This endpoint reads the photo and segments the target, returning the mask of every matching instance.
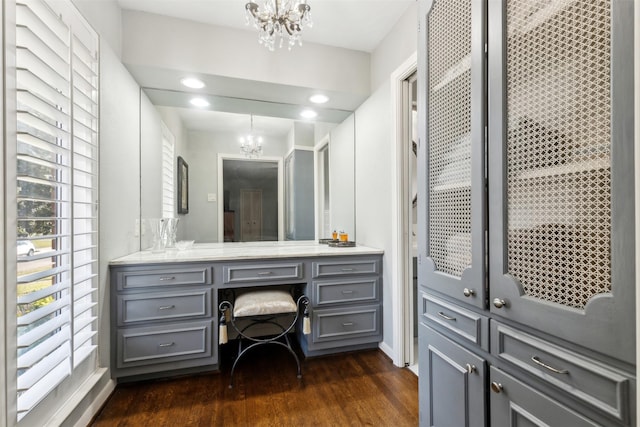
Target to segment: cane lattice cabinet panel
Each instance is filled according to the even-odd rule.
[[[422,126],[420,200],[419,284],[423,293],[424,325],[471,353],[461,352],[431,333],[419,336],[421,354],[439,354],[482,359],[487,366],[489,400],[483,425],[590,425],[635,426],[635,269],[633,157],[634,114],[633,43],[635,2],[623,0],[501,0],[480,1],[421,0],[419,16],[419,115]],[[433,406],[421,396],[421,425],[429,425],[437,408],[439,419],[446,419],[446,405]],[[421,360],[421,389],[436,390],[445,387]],[[490,343],[477,334],[471,319],[485,319]],[[462,382],[450,395],[461,396],[464,391]],[[473,362],[457,361],[461,367]]]

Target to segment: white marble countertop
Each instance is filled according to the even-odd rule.
[[[321,244],[314,241],[271,241],[269,242],[244,242],[204,243],[196,244],[185,250],[169,249],[159,253],[154,253],[149,250],[133,253],[110,261],[110,265],[126,265],[174,262],[220,261],[277,258],[294,258],[305,257],[362,255],[383,254],[383,250],[364,246],[346,247],[331,247],[326,244]]]

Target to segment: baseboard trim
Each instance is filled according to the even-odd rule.
[[[393,362],[395,366],[402,367],[404,367],[404,365],[399,365],[398,363],[399,357],[398,359],[397,355],[389,345],[382,341],[379,345],[379,349],[385,353]]]
[[[91,424],[91,423],[95,418],[113,392],[116,386],[116,381],[110,379],[105,385],[99,392],[95,400],[91,402],[91,403],[75,424],[74,427],[85,427]]]

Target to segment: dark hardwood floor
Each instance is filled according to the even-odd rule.
[[[418,426],[418,379],[410,370],[396,367],[379,349],[307,359],[302,362],[303,378],[298,380],[296,376],[295,361],[282,347],[266,346],[244,356],[236,369],[234,389],[228,389],[231,362],[227,345],[221,357],[223,361],[221,372],[181,377],[172,379],[119,384],[93,423],[94,427],[131,426],[173,427],[179,426]]]

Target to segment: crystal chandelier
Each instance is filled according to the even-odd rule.
[[[251,115],[251,122],[250,133],[246,136],[240,138],[241,148],[241,152],[248,158],[252,158],[259,157],[262,153],[262,147],[263,137],[254,135],[253,126],[253,115]]]
[[[252,24],[259,32],[259,43],[265,45],[270,51],[274,50],[275,43],[279,38],[279,47],[282,48],[285,37],[288,37],[288,49],[290,50],[295,44],[302,45],[301,32],[303,27],[312,27],[312,22],[310,12],[310,6],[306,4],[306,0],[261,0],[262,6],[252,1],[246,4],[246,25]]]

